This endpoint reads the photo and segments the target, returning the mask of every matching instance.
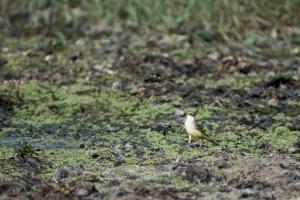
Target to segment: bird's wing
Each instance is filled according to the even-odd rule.
[[[196,129],[194,130],[189,134],[193,137],[195,137],[203,139],[209,140],[209,137],[205,134]]]
[[[197,138],[206,140],[211,142],[216,145],[219,145],[219,143],[212,139],[207,135],[203,133],[198,130],[194,129],[196,130],[193,130],[190,134],[192,137],[196,137]]]

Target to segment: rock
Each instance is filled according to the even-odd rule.
[[[288,149],[289,153],[296,154],[296,153],[300,153],[300,140],[298,140],[293,146]]]
[[[209,54],[206,56],[210,59],[215,61],[219,59],[220,55],[218,52],[213,52]]]
[[[137,179],[138,177],[139,179],[139,176],[132,172],[128,172],[127,174],[127,178],[133,180]]]
[[[262,150],[266,153],[271,152],[272,148],[271,146],[267,141],[263,140],[260,140],[256,143],[256,147]]]
[[[121,183],[117,180],[113,180],[109,182],[108,186],[110,187],[119,186],[120,184]]]
[[[178,117],[181,117],[185,115],[185,112],[179,109],[176,109],[174,115]]]
[[[133,148],[132,144],[128,143],[126,143],[124,147],[128,149]]]
[[[300,148],[295,147],[291,147],[288,149],[289,153],[293,154],[300,153]]]
[[[44,57],[44,60],[49,63],[53,61],[54,60],[54,56],[52,55],[48,55]]]
[[[72,53],[69,57],[69,59],[73,62],[74,62],[81,57],[81,52],[76,52]]]
[[[189,166],[184,170],[183,170],[182,174],[188,181],[196,183],[203,182],[207,182],[210,178],[210,174],[208,169],[202,167],[196,166]]]
[[[1,49],[3,50],[1,51],[6,53],[10,51],[10,49],[6,47],[4,47]]]
[[[274,108],[279,107],[279,101],[276,99],[273,98],[269,100],[267,104],[272,107],[276,107]]]
[[[287,190],[290,191],[300,191],[300,182],[295,181],[295,182],[290,183],[287,187]]]
[[[100,155],[97,153],[95,153],[91,155],[91,158],[94,159],[98,158]]]
[[[288,169],[290,165],[289,160],[285,159],[281,161],[280,162],[280,167],[283,169]]]
[[[80,150],[81,149],[85,148],[85,144],[83,143],[82,142],[79,146]]]
[[[81,189],[77,189],[76,194],[76,196],[83,197],[83,196],[87,196],[89,193],[89,191],[88,190],[84,188],[79,188]]]
[[[68,174],[70,174],[68,169],[63,168],[59,168],[55,171],[54,176],[54,180],[57,182],[59,182],[61,179],[66,178],[70,175]]]
[[[112,83],[112,87],[115,89],[122,90],[122,86],[120,82],[116,81]]]
[[[95,70],[99,72],[105,73],[109,75],[113,75],[115,72],[112,70],[107,68],[103,65],[96,65],[92,68]]]
[[[123,158],[123,154],[121,150],[112,148],[109,148],[107,151],[109,152],[119,159],[122,159]]]
[[[292,170],[294,171],[289,171],[286,175],[286,177],[287,183],[296,182],[294,181],[300,180],[300,167],[299,165],[298,169]]]
[[[164,135],[168,133],[168,132],[172,130],[172,126],[169,124],[162,123],[158,123],[157,125],[156,123],[156,126],[150,129],[152,130],[163,133]]]
[[[82,39],[80,39],[75,42],[75,43],[77,46],[84,47],[86,44],[86,40]]]
[[[248,188],[247,188],[243,190],[242,189],[241,196],[239,197],[243,198],[247,198],[253,196],[254,196],[255,193],[252,189]]]
[[[85,168],[83,164],[80,164],[76,165],[73,169],[73,173],[77,174],[77,175],[81,174],[84,169]]]
[[[100,156],[98,152],[95,150],[91,150],[87,151],[86,155],[90,156],[92,159],[95,159],[99,157]]]

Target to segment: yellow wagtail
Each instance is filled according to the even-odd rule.
[[[190,145],[192,138],[196,138],[209,141],[216,145],[220,145],[218,143],[210,138],[208,138],[210,137],[203,132],[205,131],[199,131],[196,126],[195,119],[195,114],[191,112],[188,112],[186,116],[185,124],[185,128],[189,136],[189,140],[188,142]]]

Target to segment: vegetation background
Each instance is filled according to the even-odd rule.
[[[202,199],[299,199],[300,193],[300,49],[300,0],[49,0],[0,0],[0,199]],[[193,140],[191,145],[187,144],[188,136],[183,127],[184,114],[188,111],[197,112],[196,118],[198,125],[221,145],[213,145],[209,142]]]
[[[163,31],[175,33],[193,34],[197,36],[206,37],[215,34],[214,40],[246,40],[251,41],[251,37],[264,33],[271,34],[275,37],[276,32],[280,32],[282,37],[288,36],[290,32],[289,29],[293,27],[298,34],[300,30],[294,26],[299,25],[299,20],[300,0],[274,0],[270,1],[266,0],[255,0],[251,1],[233,0],[222,0],[218,1],[212,0],[145,0],[141,1],[137,0],[91,0],[87,1],[83,0],[24,0],[26,1],[18,0],[14,1],[4,0],[0,0],[1,32],[11,35],[28,35],[41,34],[49,36],[55,36],[63,38],[68,38],[81,35],[90,36],[97,36],[97,34],[105,32],[118,32],[126,30],[143,31]]]

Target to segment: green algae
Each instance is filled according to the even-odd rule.
[[[155,185],[173,185],[177,188],[185,188],[194,186],[177,171],[164,171],[160,169],[163,165],[173,164],[179,161],[200,160],[211,163],[218,162],[217,154],[221,153],[238,155],[242,152],[256,156],[264,153],[257,143],[262,141],[267,142],[273,149],[284,153],[299,137],[299,131],[291,131],[282,121],[292,122],[293,118],[284,113],[274,109],[266,111],[266,106],[259,107],[257,103],[245,106],[237,106],[230,98],[224,97],[220,103],[216,103],[221,97],[207,95],[195,100],[201,102],[196,105],[188,105],[188,99],[175,91],[145,97],[138,94],[148,85],[141,77],[137,77],[125,67],[120,69],[113,67],[114,63],[110,55],[92,54],[98,48],[92,47],[84,47],[80,49],[82,58],[72,64],[68,57],[74,52],[78,50],[73,44],[53,53],[55,62],[50,64],[45,62],[42,57],[28,57],[18,54],[4,55],[10,62],[3,70],[12,74],[20,73],[19,75],[24,81],[16,84],[12,83],[4,83],[0,85],[0,94],[10,99],[12,103],[10,115],[7,115],[7,125],[1,126],[0,133],[1,139],[28,137],[34,146],[42,149],[37,156],[46,160],[53,165],[38,173],[40,179],[51,180],[55,169],[63,167],[71,168],[82,163],[89,174],[101,175],[114,179],[120,176],[124,186]],[[183,77],[170,73],[164,78],[177,84],[187,84],[189,88],[203,83],[203,89],[195,89],[194,93],[213,88],[224,87],[230,89],[250,90],[262,80],[258,75],[232,74],[222,74],[216,77],[209,73],[202,76]],[[206,131],[209,136],[220,143],[218,147],[206,141],[193,140],[193,145],[188,145],[188,136],[183,127],[183,121],[174,117],[175,107],[187,111],[197,112],[196,120]],[[56,73],[59,66],[70,67],[73,72],[66,75],[61,75],[59,79],[40,79],[36,77],[26,79],[21,73],[31,73],[31,69],[46,69],[50,66]],[[202,56],[202,49],[198,48],[196,52],[192,53],[193,47],[184,46],[177,49],[172,49],[169,55],[175,62],[185,57],[192,59],[194,55]],[[273,121],[267,129],[252,127],[254,120],[252,110],[263,110]],[[135,49],[130,52],[134,54],[133,59],[146,55],[156,58],[161,58],[160,52],[149,48],[142,51]],[[93,71],[94,64],[110,65],[116,73],[109,75]],[[1,147],[0,151],[5,159],[15,156],[14,152]],[[132,79],[123,89],[113,86],[114,82],[122,83],[123,79]],[[130,181],[126,176],[127,171],[135,171],[140,177]],[[30,43],[25,42],[22,46],[22,51],[33,47]],[[121,158],[111,153],[111,149],[123,152]],[[297,101],[287,101],[289,106],[298,108]],[[239,121],[241,117],[253,123],[245,125]],[[105,192],[109,186],[101,183],[99,187]],[[13,172],[16,167],[8,164],[5,168]],[[9,178],[2,172],[0,179],[4,180]],[[159,83],[152,83],[157,88],[161,87]],[[218,170],[210,172],[217,176]],[[8,139],[6,145],[13,144]],[[129,66],[137,69],[141,66]],[[18,175],[22,175],[25,171],[21,171]],[[7,111],[2,111],[6,117]],[[66,84],[64,79],[70,80]],[[79,148],[81,144],[85,148]]]
[[[246,89],[254,85],[260,81],[260,77],[256,75],[248,76],[250,75],[238,74],[223,74],[221,77],[216,80],[212,75],[209,75],[203,79],[203,81],[205,84],[207,88],[218,87],[220,86],[227,87],[234,89]]]

